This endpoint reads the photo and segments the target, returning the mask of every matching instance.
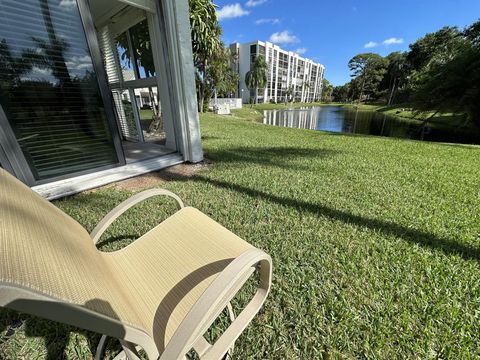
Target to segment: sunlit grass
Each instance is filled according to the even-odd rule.
[[[187,204],[198,208],[249,242],[271,254],[274,264],[273,289],[261,313],[236,344],[235,359],[330,359],[375,358],[379,359],[480,358],[480,147],[349,135],[339,135],[275,127],[238,120],[249,118],[247,108],[235,116],[203,115],[201,124],[206,157],[213,163],[209,169],[194,176],[165,183],[164,187],[179,194]],[[97,339],[91,333],[64,332],[72,329],[3,310],[0,314],[0,353],[5,358],[35,358],[46,351],[42,336],[48,338],[58,357],[65,342],[67,358],[90,358],[88,339]],[[136,238],[174,211],[174,206],[154,199],[127,213],[104,237],[101,244],[104,250],[118,249]],[[107,188],[56,201],[57,205],[83,224],[89,231],[114,206],[132,194],[128,191]],[[7,327],[18,318],[27,319],[9,338],[5,336]],[[37,327],[35,332],[28,331],[28,327]]]

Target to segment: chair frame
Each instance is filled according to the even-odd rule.
[[[139,356],[134,346],[140,346],[146,353],[149,359],[169,360],[186,358],[186,354],[193,348],[203,360],[220,359],[233,347],[234,343],[261,308],[271,288],[272,276],[272,262],[270,256],[258,249],[251,249],[238,256],[214,279],[187,314],[177,329],[161,354],[151,336],[142,330],[131,326],[78,305],[64,302],[64,301],[33,290],[15,285],[0,282],[0,306],[89,330],[98,333],[104,334],[98,346],[95,360],[102,356],[107,336],[119,339],[127,357],[134,360]],[[246,306],[214,344],[211,344],[202,336],[226,307],[232,316],[230,302],[245,283],[257,269],[260,277],[256,293]],[[92,241],[96,244],[106,229],[123,213],[140,202],[155,196],[165,196],[175,199],[178,211],[184,207],[182,200],[176,195],[164,189],[153,189],[141,192],[124,201],[105,216],[90,234]]]

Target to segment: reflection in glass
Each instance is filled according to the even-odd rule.
[[[147,78],[155,76],[155,71],[153,55],[147,20],[143,20],[126,31],[117,37],[116,41],[118,54],[120,59],[120,63],[124,74],[124,81]]]
[[[103,104],[84,33],[76,1],[43,0],[25,0],[20,3],[12,0],[0,0],[0,101],[27,161],[31,168],[35,178],[39,180],[116,163],[118,162],[111,135],[108,128]]]

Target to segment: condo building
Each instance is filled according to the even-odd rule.
[[[229,46],[231,51],[235,56],[234,62],[230,65],[239,73],[240,79],[236,96],[242,98],[244,103],[249,103],[255,95],[255,91],[247,88],[245,81],[245,75],[252,67],[255,60],[258,55],[264,56],[268,65],[268,76],[267,87],[258,90],[258,103],[279,102],[284,102],[292,99],[297,102],[309,102],[320,101],[325,68],[322,64],[316,63],[309,59],[304,58],[294,52],[281,49],[280,47],[270,42],[255,41],[242,44],[234,43]]]

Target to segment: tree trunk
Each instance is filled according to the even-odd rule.
[[[200,78],[198,92],[198,109],[199,113],[203,113],[203,106],[205,95],[205,79],[207,64],[207,59],[204,58],[202,63],[199,68]]]
[[[203,87],[200,87],[199,91],[198,102],[198,109],[199,113],[203,113],[203,106],[205,94],[204,95]]]
[[[198,93],[197,97],[198,103],[198,111],[199,113],[203,113],[203,103],[205,95],[204,87],[202,81],[203,83],[204,79],[203,76],[201,82],[199,82],[197,93]]]
[[[397,80],[397,79],[395,76],[393,83],[391,92],[389,97],[388,104],[386,105],[390,105],[392,104],[393,96],[395,91]]]
[[[156,101],[155,103],[155,98],[154,96],[152,87],[149,87],[148,90],[149,94],[149,98],[153,113],[154,118],[155,117],[158,116],[159,112],[157,108]]]
[[[362,83],[359,97],[359,103],[361,103],[363,97],[365,82],[365,74],[362,79]]]
[[[155,101],[155,97],[154,96],[152,86],[147,89],[149,90],[149,94],[150,102],[152,107],[153,115],[152,120],[149,126],[148,131],[150,133],[155,133],[159,130],[163,128],[161,114],[161,105],[159,100],[157,97],[158,105]],[[157,95],[158,97],[158,92]]]

